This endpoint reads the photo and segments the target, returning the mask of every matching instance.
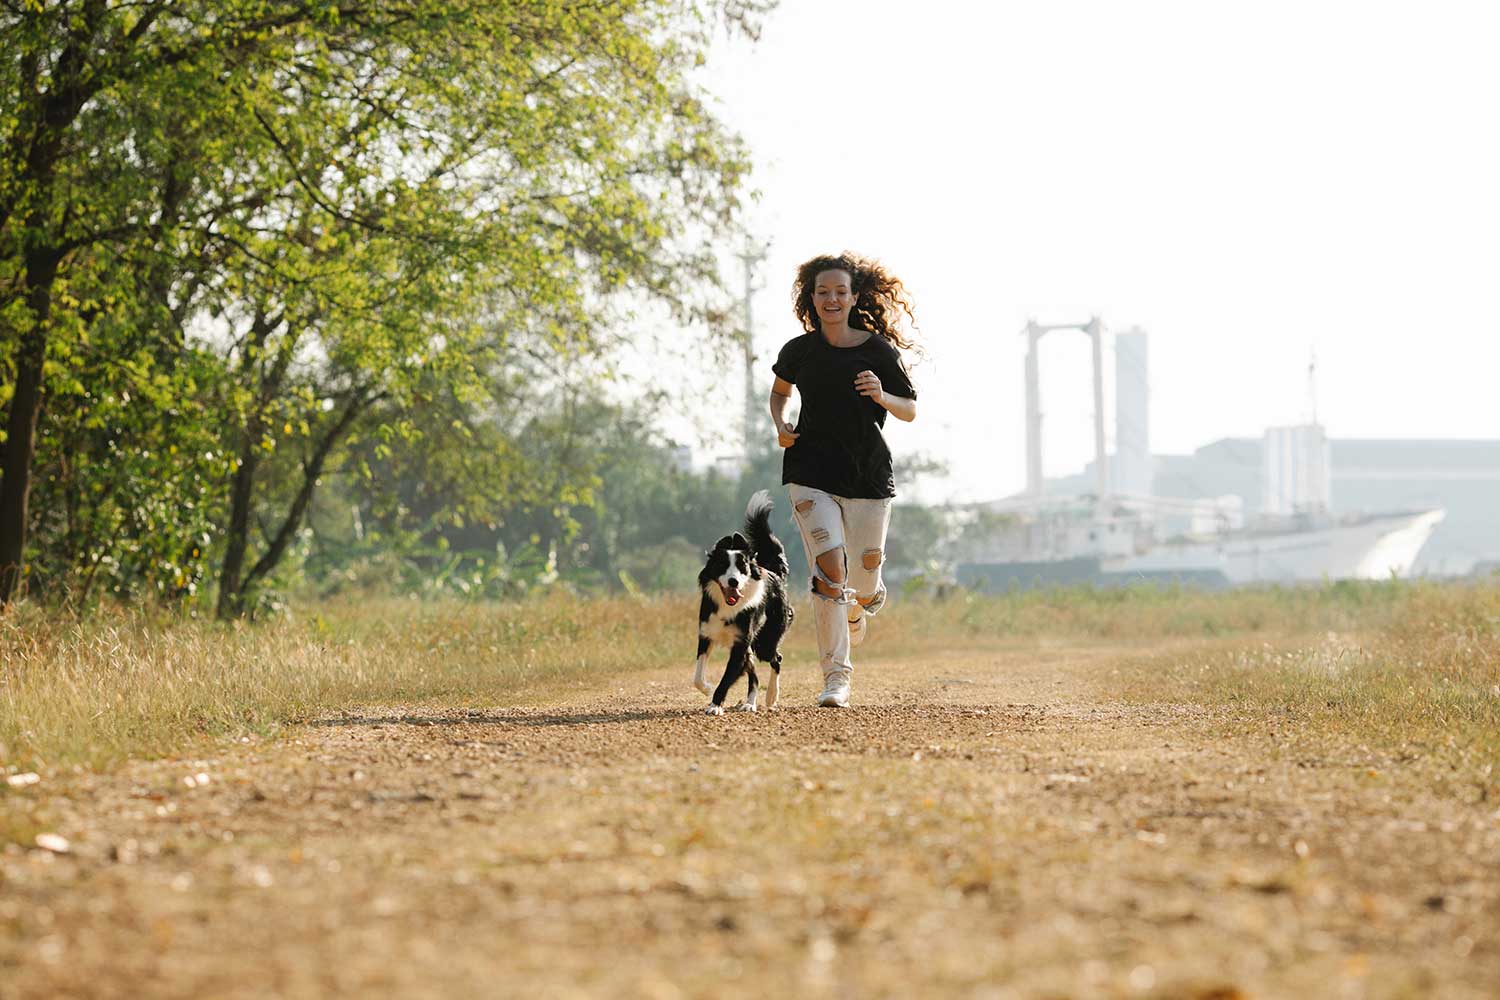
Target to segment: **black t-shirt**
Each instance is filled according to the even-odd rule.
[[[795,431],[801,436],[784,454],[783,483],[795,483],[846,498],[889,498],[895,496],[891,454],[881,432],[888,411],[854,389],[854,378],[860,371],[874,371],[887,394],[915,399],[916,393],[894,346],[876,334],[857,346],[842,348],[831,346],[819,331],[793,338],[783,346],[772,368],[776,376],[796,386],[802,403]]]

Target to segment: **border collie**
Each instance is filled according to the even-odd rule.
[[[758,681],[751,655],[771,668],[764,707],[774,709],[779,696],[780,646],[794,616],[785,585],[789,570],[784,547],[769,527],[772,504],[768,491],[760,490],[752,496],[746,509],[744,531],[722,537],[706,555],[707,559],[698,579],[701,592],[698,649],[692,685],[707,695],[711,690],[705,676],[706,661],[715,644],[729,644],[730,651],[726,669],[705,714],[721,715],[728,692],[742,674],[748,676],[747,695],[738,708],[752,713],[757,710]]]

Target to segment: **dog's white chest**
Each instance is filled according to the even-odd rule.
[[[700,625],[700,635],[715,643],[731,643],[739,636],[733,618],[726,618],[718,614],[716,614]]]

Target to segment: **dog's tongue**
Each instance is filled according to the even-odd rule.
[[[739,596],[735,594],[727,593],[725,594],[726,602],[729,606],[735,606],[739,600]]]

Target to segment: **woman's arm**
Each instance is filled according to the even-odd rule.
[[[897,396],[882,392],[882,397],[876,401],[895,417],[905,422],[912,422],[916,417],[916,399]]]
[[[770,412],[777,432],[778,443],[782,448],[790,447],[797,439],[799,435],[786,423],[785,414],[793,388],[792,384],[778,377],[774,380],[769,399]]]
[[[912,422],[916,416],[916,399],[893,395],[885,391],[878,376],[872,371],[866,370],[858,374],[855,379],[855,388],[860,394],[870,398],[897,418],[905,422]]]

